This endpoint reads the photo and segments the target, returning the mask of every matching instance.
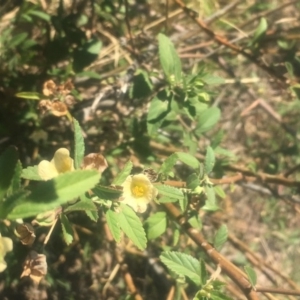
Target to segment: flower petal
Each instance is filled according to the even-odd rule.
[[[74,170],[74,165],[73,160],[70,156],[70,153],[68,149],[64,148],[59,148],[55,153],[54,157],[51,161],[51,162],[54,166],[56,169],[58,173],[63,173]]]
[[[142,213],[146,211],[148,205],[157,195],[157,191],[151,183],[149,179],[146,175],[142,174],[138,174],[133,176],[128,176],[123,184],[122,183],[123,189],[123,193],[122,198],[124,203],[130,206],[137,212]]]
[[[7,237],[0,237],[0,272],[2,272],[6,269],[7,265],[5,261],[4,262],[4,258],[7,252],[12,251],[13,247],[12,239],[11,239]]]
[[[42,160],[38,165],[38,173],[40,177],[44,180],[48,180],[53,178],[59,175],[59,174],[53,163],[48,162],[50,161]]]
[[[5,256],[6,252],[12,251],[13,247],[13,243],[11,238],[5,237],[0,237],[0,242],[3,250],[5,254],[4,254]]]

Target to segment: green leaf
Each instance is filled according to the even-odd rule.
[[[41,182],[31,189],[31,194],[29,195],[14,208],[8,216],[9,219],[14,219],[34,216],[40,213],[48,211],[57,207],[67,202],[68,201],[78,197],[95,186],[98,182],[100,178],[100,174],[94,170],[77,170],[75,171],[66,173],[46,182]]]
[[[214,149],[219,146],[222,141],[224,137],[224,132],[223,130],[219,130],[212,138],[211,143],[211,147]]]
[[[166,185],[155,185],[155,187],[158,191],[159,194],[169,198],[171,198],[179,200],[184,198],[184,194],[183,193],[180,189],[176,188]]]
[[[202,222],[199,215],[197,214],[193,215],[190,219],[189,217],[188,221],[192,227],[197,229],[200,230],[202,229]]]
[[[210,299],[215,300],[233,300],[231,299],[233,298],[229,297],[222,292],[213,290],[213,291],[210,292]]]
[[[158,36],[159,54],[160,62],[163,70],[168,80],[172,85],[172,83],[179,84],[181,81],[182,77],[181,62],[173,44],[168,37],[160,33]]]
[[[200,266],[201,270],[200,275],[201,273],[201,281],[204,285],[207,282],[208,278],[208,277],[206,269],[205,263],[201,258],[200,262]]]
[[[196,187],[200,185],[200,181],[196,173],[193,173],[189,175],[186,181],[187,185],[187,188],[190,189],[194,190]]]
[[[34,92],[20,92],[14,95],[16,96],[16,97],[25,99],[34,100],[40,100],[42,99],[42,95],[38,94],[40,93]]]
[[[178,158],[176,154],[175,153],[173,154],[166,159],[163,163],[159,171],[159,173],[164,173],[162,174],[168,175],[170,171],[171,171],[173,167],[176,163]]]
[[[203,81],[207,84],[210,85],[215,85],[224,84],[225,82],[225,80],[221,77],[209,74],[205,74],[201,79]]]
[[[175,246],[178,244],[180,236],[180,231],[177,229],[176,228],[173,232],[173,238],[172,245]]]
[[[257,282],[257,276],[255,270],[249,266],[244,266],[244,269],[252,286],[252,287],[256,287],[255,286]]]
[[[18,191],[21,187],[21,181],[22,165],[20,161],[18,160],[16,165],[15,168],[13,178],[12,178],[9,190],[10,194],[11,194],[16,191]]]
[[[224,191],[221,186],[214,186],[214,190],[217,195],[222,198],[225,198],[226,196],[225,192]]]
[[[219,208],[216,203],[216,200],[214,188],[211,186],[207,186],[206,185],[205,190],[207,197],[207,199],[205,203],[205,204],[202,209],[204,210],[211,211],[215,211],[219,209]]]
[[[18,203],[21,201],[24,201],[29,194],[31,192],[21,189],[20,189],[7,197],[4,202],[0,202],[0,219],[6,219],[8,214],[9,214],[16,205]]]
[[[181,276],[185,276],[192,280],[198,286],[204,284],[201,280],[201,267],[199,261],[191,256],[184,253],[168,251],[164,251],[160,256],[161,261],[172,271]]]
[[[66,215],[64,214],[60,214],[60,218],[62,229],[63,236],[64,240],[68,246],[69,245],[72,243],[73,239],[73,230],[72,226],[69,221]]]
[[[94,39],[87,48],[87,52],[95,55],[98,55],[102,47],[102,42],[99,40]]]
[[[188,202],[188,198],[186,193],[183,198],[179,199],[179,205],[181,209],[182,212],[185,212],[187,208]]]
[[[199,167],[199,162],[195,157],[188,153],[182,152],[176,152],[177,159],[189,166],[195,169]]]
[[[119,224],[124,233],[125,233],[128,237],[140,250],[144,250],[146,247],[147,241],[145,232],[142,224],[140,220],[136,214],[129,206],[122,204],[120,206],[121,210],[118,214],[118,218]]]
[[[1,154],[0,159],[0,202],[7,192],[10,186],[13,179],[17,164],[18,160],[18,155],[17,151],[15,147],[12,146],[8,148]]]
[[[48,14],[44,12],[35,10],[31,10],[33,11],[29,11],[28,14],[33,15],[47,22],[50,22],[51,20],[51,16]]]
[[[118,199],[122,194],[122,190],[119,190],[115,188],[111,187],[107,187],[99,185],[97,185],[93,190],[93,191],[97,197],[98,196],[101,199],[107,200],[111,200]]]
[[[85,211],[86,214],[92,221],[97,222],[99,218],[98,211],[86,210],[88,211]]]
[[[204,161],[205,166],[205,170],[208,175],[213,169],[215,163],[215,159],[214,150],[209,146],[208,146],[206,151],[205,162]]]
[[[161,116],[165,116],[169,106],[169,101],[165,100],[164,101],[156,97],[154,97],[151,101],[147,116],[147,122],[155,121],[159,121],[161,118]]]
[[[9,43],[9,47],[12,48],[13,48],[19,45],[23,42],[28,38],[28,33],[24,32],[16,34],[14,34],[11,39]]]
[[[82,136],[82,131],[78,121],[74,118],[73,117],[74,130],[75,146],[74,161],[76,170],[77,169],[79,169],[81,165],[84,155],[85,148],[83,134]]]
[[[21,177],[25,179],[32,180],[34,180],[41,181],[42,179],[38,173],[38,167],[37,165],[35,166],[31,166],[24,169],[22,171]]]
[[[170,198],[166,196],[163,196],[159,198],[158,201],[160,203],[173,203],[178,201],[178,199],[174,198]]]
[[[220,250],[224,244],[227,240],[228,236],[228,229],[226,225],[224,223],[218,230],[214,238],[214,243],[213,241],[214,247],[218,250]]]
[[[113,184],[116,185],[121,185],[126,179],[130,174],[132,169],[133,165],[131,161],[128,161],[125,165],[121,172],[119,172],[113,181]]]
[[[120,242],[121,234],[120,227],[118,219],[118,214],[115,212],[111,210],[107,210],[106,215],[106,220],[109,228],[112,234],[112,235],[116,242]]]
[[[166,213],[164,212],[157,212],[149,217],[146,221],[145,224],[147,236],[149,240],[155,239],[156,238],[163,234],[166,230],[167,226],[167,222]]]
[[[196,127],[196,133],[199,135],[211,129],[218,121],[221,115],[220,110],[219,108],[215,107],[210,107],[199,114],[198,121],[198,123]]]
[[[91,199],[87,198],[85,195],[81,195],[80,198],[80,200],[74,204],[70,205],[64,209],[64,212],[79,211],[97,211],[97,207],[96,206]]]
[[[169,101],[165,100],[166,101],[163,101],[156,97],[154,97],[151,101],[147,116],[147,129],[148,133],[150,136],[158,133],[157,132],[157,131],[160,127],[169,111]]]
[[[260,40],[265,34],[268,28],[267,20],[265,18],[261,18],[260,22],[256,30],[255,31],[254,35],[251,42],[254,44]]]

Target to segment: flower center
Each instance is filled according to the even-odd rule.
[[[135,197],[143,197],[145,193],[145,187],[141,185],[134,185],[131,189],[132,193],[134,196]]]

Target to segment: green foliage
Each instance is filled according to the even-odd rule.
[[[226,225],[224,224],[222,224],[216,233],[214,239],[214,243],[213,241],[214,247],[218,250],[220,250],[224,244],[227,240],[228,236],[228,229]]]
[[[254,45],[260,41],[261,40],[262,40],[265,35],[268,28],[267,20],[265,18],[261,18],[258,26],[255,31],[254,35],[251,42],[252,44],[253,45]]]
[[[125,165],[121,172],[117,174],[117,175],[114,179],[112,183],[112,184],[117,185],[121,185],[130,174],[132,169],[133,165],[131,161],[128,161]]]
[[[179,275],[188,277],[191,280],[197,285],[199,286],[203,284],[201,274],[201,269],[200,262],[191,256],[184,253],[177,252],[173,251],[164,251],[160,256],[161,261],[171,270],[174,272]]]
[[[197,231],[201,231],[203,211],[215,211],[219,209],[216,195],[225,199],[227,188],[212,184],[209,176],[220,178],[237,169],[231,166],[232,159],[238,160],[246,174],[260,179],[257,183],[269,186],[265,176],[261,176],[260,172],[271,172],[287,181],[299,180],[296,166],[299,164],[297,139],[299,135],[298,104],[292,100],[300,99],[298,43],[293,37],[291,22],[272,22],[269,13],[257,23],[247,23],[247,32],[254,32],[251,39],[238,39],[235,45],[260,62],[262,58],[261,53],[268,53],[268,63],[265,67],[274,78],[272,82],[282,81],[281,89],[288,85],[288,94],[265,106],[261,104],[256,130],[248,134],[250,114],[227,114],[238,101],[256,114],[244,93],[232,93],[232,89],[244,88],[244,80],[251,81],[251,95],[259,85],[259,99],[267,88],[264,80],[256,82],[259,64],[250,68],[251,74],[245,77],[242,70],[230,70],[239,65],[240,69],[249,66],[241,53],[235,57],[225,52],[220,61],[218,44],[208,45],[204,52],[198,46],[195,58],[185,47],[180,30],[165,30],[171,37],[158,33],[156,41],[138,33],[141,20],[152,21],[154,14],[143,14],[144,3],[105,0],[76,3],[69,9],[64,1],[48,2],[45,7],[37,1],[8,2],[0,12],[16,7],[1,25],[0,116],[9,120],[0,124],[1,146],[15,143],[20,150],[10,147],[0,155],[0,234],[12,235],[16,219],[21,219],[28,224],[40,218],[37,214],[54,212],[54,218],[35,227],[39,243],[44,232],[41,227],[55,224],[53,220],[61,225],[62,231],[49,231],[53,244],[42,247],[48,255],[62,255],[56,239],[63,239],[68,246],[63,251],[63,256],[76,255],[79,248],[84,254],[84,262],[92,265],[91,250],[109,254],[112,245],[105,240],[105,221],[115,241],[122,247],[125,235],[140,251],[145,250],[148,243],[151,254],[164,249],[161,259],[175,279],[175,299],[180,299],[182,289],[194,300],[229,299],[222,291],[224,284],[216,280],[217,271],[209,278],[205,267],[206,257],[199,248],[186,242],[182,225],[171,219],[167,211],[171,207],[181,209],[181,217]],[[44,182],[38,172],[38,166],[26,166],[63,145],[74,146],[75,171],[68,172]],[[145,186],[130,186],[133,201],[141,201],[144,190],[153,184],[158,193],[158,199],[153,199],[146,212],[137,214],[132,208],[122,203],[124,199],[122,185],[129,175],[144,171],[149,166],[159,172],[153,181]],[[86,150],[101,148],[111,166],[104,172],[79,170]],[[70,299],[77,298],[69,283],[50,266],[48,275],[49,293],[56,288],[67,291]],[[220,22],[222,30],[244,28],[238,23],[243,17],[236,15],[234,21],[229,17],[234,10],[214,23],[216,34]],[[67,116],[54,116],[52,108],[44,112],[41,103],[58,100],[67,105]],[[218,252],[228,239],[227,225],[221,225],[214,237],[207,236]],[[4,277],[8,285],[15,286],[15,265],[21,256],[17,249],[10,259],[11,270]],[[51,96],[41,93],[45,80],[56,81],[55,95]],[[129,271],[135,270],[134,265],[140,260],[123,248],[125,263],[130,262]],[[61,83],[71,79],[77,89],[65,94],[57,91],[63,88]],[[273,5],[255,3],[250,8],[251,16],[267,8],[274,9]],[[93,117],[82,114],[84,106],[95,108],[98,92],[101,99]],[[238,148],[228,143],[236,142],[237,134],[233,130],[238,127],[240,136],[245,136],[245,144]],[[255,287],[257,279],[253,268],[245,267],[250,283]],[[279,47],[275,61],[269,59],[273,52],[263,48],[265,44]],[[162,30],[161,23],[152,23],[148,29],[151,36]],[[119,298],[125,298],[125,287],[119,277],[114,279],[116,288],[124,289]],[[261,210],[264,221],[272,215],[275,208]],[[212,16],[215,5],[204,4],[204,11]],[[109,281],[98,285],[104,298]],[[284,219],[276,220],[278,228],[288,228]],[[32,138],[42,129],[48,138]],[[225,81],[214,73],[227,74],[231,79]],[[77,282],[84,283],[86,274],[79,273]],[[276,201],[278,212],[290,214]],[[277,122],[268,124],[266,115],[272,115]],[[249,151],[245,165],[240,154]],[[235,76],[241,76],[242,80],[236,79],[235,86],[229,87]],[[92,238],[84,236],[87,229],[93,232]],[[147,4],[147,9],[157,5],[155,1]],[[218,125],[222,109],[224,123]],[[133,36],[128,41],[121,38],[126,35]],[[174,247],[187,253],[173,252]],[[74,141],[69,137],[74,128]],[[272,25],[272,31],[268,31],[268,23]],[[276,236],[282,234],[276,227]],[[86,134],[83,139],[81,125]],[[145,279],[145,292],[149,288]],[[261,142],[263,136],[271,137]],[[142,11],[137,19],[136,11]],[[76,244],[72,244],[76,232]],[[225,84],[221,89],[215,85]],[[231,30],[230,36],[238,33]],[[289,245],[298,241],[296,237]],[[272,130],[265,133],[265,127]],[[288,193],[288,187],[281,194]],[[297,194],[297,187],[291,192]],[[259,128],[260,121],[265,123]]]
[[[183,192],[179,189],[170,186],[164,185],[156,185],[156,189],[157,189],[160,195],[164,196],[164,199],[168,198],[169,199],[174,199],[179,200],[184,198],[184,196]],[[166,202],[165,199],[164,201]],[[174,201],[169,201],[172,202]]]
[[[23,199],[19,199],[14,203],[14,207],[7,217],[11,219],[23,218],[37,215],[37,214],[51,210],[67,202],[68,201],[80,196],[83,192],[87,191],[95,186],[100,179],[100,175],[98,172],[91,170],[80,170],[63,174],[51,180],[45,182],[41,182],[37,185],[31,188],[28,196],[24,195]]]
[[[160,236],[166,231],[167,225],[167,216],[165,212],[158,212],[152,215],[146,220],[145,225],[147,236],[148,239],[151,240],[156,238]]]
[[[120,197],[122,193],[123,192],[119,190],[112,187],[109,187],[98,185],[93,189],[93,193],[100,199],[107,200],[112,200],[116,199]]]
[[[163,123],[164,119],[170,111],[170,102],[166,100],[162,100],[156,97],[154,97],[151,102],[150,105],[147,116],[147,126],[148,134],[151,136],[155,134],[157,134],[157,130],[160,128]]]
[[[249,266],[244,266],[244,269],[252,286],[252,287],[256,287],[255,286],[257,282],[257,276],[255,270]]]
[[[107,210],[106,214],[106,220],[109,228],[112,234],[112,235],[116,242],[120,242],[121,237],[121,233],[118,216],[118,213],[117,213],[112,210]]]
[[[21,173],[22,178],[30,180],[37,180],[37,181],[41,180],[41,178],[39,174],[38,173],[38,166],[32,166],[28,167],[22,170],[22,175]]]
[[[205,190],[207,197],[207,201],[206,199],[205,206],[203,208],[204,210],[213,211],[218,210],[219,208],[216,203],[216,199],[215,192],[213,187],[209,185],[207,185],[206,187],[205,185]]]
[[[187,188],[193,190],[197,188],[200,184],[200,180],[197,174],[196,173],[192,173],[192,175],[191,173],[187,179]]]
[[[32,100],[40,100],[42,99],[42,95],[38,93],[34,92],[20,92],[15,95],[15,96],[19,98],[27,99]]]
[[[67,245],[70,245],[72,243],[73,239],[73,231],[72,226],[69,221],[66,215],[64,214],[60,214],[60,220],[62,229],[63,237],[63,238]]]
[[[143,227],[142,223],[138,217],[133,210],[129,207],[127,205],[121,204],[120,208],[121,208],[119,212],[118,213],[118,221],[119,225],[122,230],[129,238],[140,250],[144,250],[146,247],[147,243],[146,234]]]
[[[172,43],[169,38],[162,34],[159,34],[158,37],[159,52],[160,62],[163,70],[168,81],[172,84],[177,85],[181,83],[181,63],[177,53]]]
[[[68,206],[64,209],[64,212],[79,211],[83,211],[87,212],[88,211],[92,212],[97,211],[97,207],[96,206],[91,199],[90,199],[85,195],[81,195],[79,200],[75,203]]]
[[[207,147],[205,159],[205,170],[207,174],[208,174],[212,171],[215,164],[215,157],[213,149],[211,147]]]
[[[178,160],[195,169],[199,167],[199,162],[195,157],[188,153],[180,152],[175,152],[165,160],[160,169],[160,172],[167,175],[172,169]]]
[[[196,127],[195,132],[197,135],[200,135],[209,130],[219,121],[221,113],[219,108],[215,107],[211,107],[201,112],[198,117],[198,122]]]

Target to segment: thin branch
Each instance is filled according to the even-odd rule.
[[[249,300],[257,300],[259,299],[256,293],[253,289],[247,277],[244,273],[228,260],[223,256],[212,246],[208,243],[201,233],[200,233],[189,224],[185,218],[176,207],[171,203],[164,203],[164,206],[170,216],[180,225],[182,229],[200,248],[204,250],[214,263],[221,266],[222,271],[226,273],[238,286],[247,298]]]
[[[264,287],[256,287],[256,291],[258,292],[267,293],[279,294],[290,295],[300,296],[300,291],[290,290],[280,288]]]
[[[240,166],[232,164],[227,164],[229,165],[224,166],[224,170],[240,173],[248,179],[247,177],[253,177],[265,183],[270,183],[279,184],[290,187],[299,187],[300,185],[300,181],[296,180],[287,179],[285,176],[281,175],[274,175],[262,172],[256,172],[248,169],[242,166]],[[178,152],[183,150],[170,145],[168,146],[160,144],[154,141],[150,141],[150,146],[160,151],[169,155],[175,152]],[[205,160],[204,159],[204,155],[198,153],[194,156],[201,161]]]
[[[267,66],[261,62],[257,60],[257,58],[250,54],[246,52],[241,48],[229,42],[226,38],[222,36],[217,34],[210,29],[208,27],[206,23],[196,16],[194,12],[187,7],[181,0],[174,0],[194,22],[198,24],[198,26],[202,29],[212,38],[221,45],[222,45],[240,54],[265,71],[271,76],[277,79],[283,87],[287,86],[285,77],[276,73],[273,69]]]

